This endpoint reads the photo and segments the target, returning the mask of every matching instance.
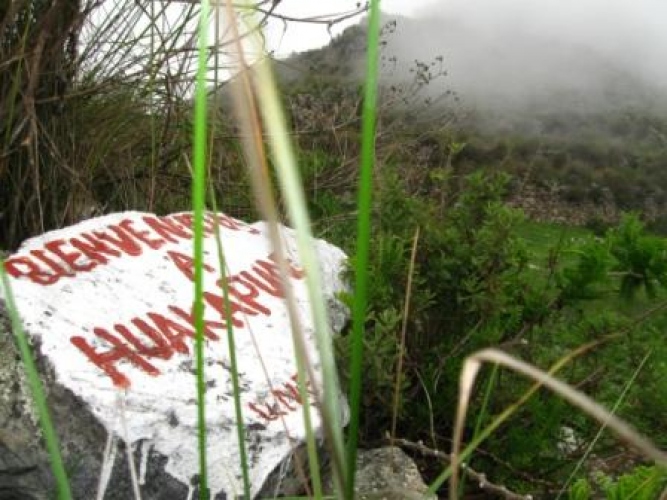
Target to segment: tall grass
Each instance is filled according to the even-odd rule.
[[[47,449],[50,458],[51,468],[56,482],[58,499],[63,500],[68,500],[72,498],[70,487],[59,447],[59,441],[52,422],[40,376],[34,361],[29,342],[23,328],[19,313],[14,299],[9,280],[4,268],[4,260],[0,258],[0,278],[2,294],[4,298],[6,310],[11,320],[11,325],[21,358],[22,363],[25,370]]]
[[[199,28],[198,68],[196,76],[197,81],[195,97],[193,154],[194,166],[192,189],[192,204],[194,215],[193,227],[194,231],[193,245],[194,277],[194,306],[196,377],[197,404],[198,412],[199,482],[199,495],[201,500],[209,500],[208,479],[206,425],[206,410],[205,403],[206,381],[204,371],[204,328],[203,243],[204,237],[203,226],[206,192],[207,152],[207,97],[206,80],[208,53],[209,0],[202,0],[201,5]]]
[[[371,1],[368,29],[366,79],[363,106],[361,169],[359,184],[358,205],[357,241],[355,270],[355,297],[353,307],[353,332],[351,338],[350,397],[351,415],[348,433],[347,462],[347,473],[348,481],[344,497],[351,499],[354,494],[354,475],[355,475],[361,401],[364,327],[366,316],[368,289],[368,269],[370,246],[370,220],[371,210],[372,176],[375,154],[375,136],[377,97],[377,78],[380,14],[379,1]]]
[[[297,383],[303,406],[304,427],[308,430],[312,429],[311,405],[306,388],[307,370],[310,366],[301,323],[295,307],[292,290],[287,279],[287,263],[278,228],[278,218],[273,189],[268,170],[267,156],[263,144],[263,128],[257,101],[261,99],[261,90],[253,86],[250,74],[234,11],[229,1],[226,5],[226,11],[230,20],[240,71],[235,89],[235,107],[245,139],[245,154],[250,171],[253,189],[260,212],[269,224],[269,238],[276,254],[280,273],[283,281],[288,313],[293,333],[293,344],[298,375]],[[320,469],[315,436],[311,431],[306,433],[306,446],[313,487],[316,496],[321,496],[321,482],[319,474]],[[285,145],[284,126],[278,117],[278,122],[267,120],[267,128],[273,127],[279,145]],[[245,23],[251,33],[258,29],[251,16]],[[267,105],[275,107],[275,96],[264,94],[263,98],[269,101]],[[297,463],[297,469],[302,477],[303,464]],[[256,37],[252,39],[253,47],[258,45]],[[291,162],[289,149],[286,161]],[[266,373],[267,383],[271,383]],[[298,463],[298,455],[294,458]]]

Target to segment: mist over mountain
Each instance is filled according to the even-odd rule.
[[[619,1],[615,0],[475,0],[450,0],[429,8],[415,18],[383,16],[382,78],[387,84],[413,80],[416,61],[427,63],[435,73],[441,69],[448,74],[426,86],[432,98],[450,89],[460,96],[462,105],[483,112],[525,114],[564,112],[602,112],[630,108],[637,110],[667,111],[667,31],[663,27],[667,14],[667,4],[652,0]],[[292,61],[310,64],[309,69],[321,75],[359,78],[363,76],[365,33],[361,25],[351,27],[325,48],[307,52]]]

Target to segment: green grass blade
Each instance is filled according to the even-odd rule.
[[[232,322],[227,321],[228,347],[230,361],[234,400],[237,435],[239,446],[240,465],[242,472],[244,495],[245,499],[250,499],[250,482],[246,449],[245,444],[245,428],[241,401],[240,397],[241,391],[238,374],[238,365],[236,355],[235,340]],[[225,306],[225,316],[230,319],[232,315],[229,297],[229,293],[225,278],[226,274],[224,266],[224,260],[221,249],[221,245],[218,243],[219,260],[222,264],[223,284],[224,282],[223,291]]]
[[[245,442],[245,428],[240,395],[241,391],[238,374],[238,367],[236,355],[234,329],[233,322],[226,321],[232,384],[238,444],[239,448],[240,465],[242,472],[244,494],[244,498],[251,499],[250,480],[248,466],[247,453]],[[227,271],[225,258],[219,229],[216,225],[215,237],[218,260],[221,271],[221,278],[225,313],[225,317],[231,318],[232,314],[229,296],[229,290],[227,280]],[[211,204],[214,211],[218,211],[214,190],[210,189],[210,194]]]
[[[316,438],[312,430],[311,405],[306,386],[306,371],[313,366],[308,361],[299,315],[289,281],[284,252],[278,228],[278,214],[269,176],[263,143],[260,118],[245,60],[245,55],[231,3],[226,1],[226,10],[231,23],[231,30],[242,70],[239,74],[238,84],[235,88],[234,105],[244,133],[244,150],[247,157],[251,182],[259,210],[269,224],[269,232],[268,236],[276,254],[279,271],[285,283],[285,300],[289,317],[293,331],[292,335],[296,358],[299,390],[303,403],[303,417],[311,479],[315,498],[322,497]],[[285,125],[273,86],[272,74],[268,68],[260,67],[259,79],[254,83],[260,87],[264,84],[268,90],[263,95],[268,104],[276,112],[268,114],[272,119],[269,126],[284,142],[286,135]],[[250,33],[258,33],[259,27],[254,21],[251,15],[241,17]],[[325,435],[333,442],[336,437],[328,429],[337,428],[324,420]],[[249,41],[256,43],[257,50],[261,53],[263,46],[252,36]],[[292,163],[285,168],[295,168]],[[294,160],[288,157],[287,161]]]
[[[30,347],[17,310],[9,280],[4,268],[4,260],[0,258],[0,276],[4,293],[6,308],[11,321],[13,331],[17,343],[39,417],[40,423],[51,463],[51,468],[55,478],[59,500],[70,500],[72,497],[66,472],[59,449],[59,443],[49,412],[40,377],[33,359]]]
[[[519,398],[502,412],[485,428],[480,432],[476,433],[464,450],[459,453],[459,463],[467,460],[477,447],[524,405],[539,389],[543,387],[540,382],[536,382]],[[612,334],[604,338],[582,345],[559,360],[551,367],[547,373],[551,375],[555,375],[570,362],[574,359],[605,343],[618,337],[618,334]],[[429,487],[427,494],[435,494],[445,482],[449,479],[452,474],[452,468],[449,464]]]
[[[484,421],[488,415],[488,409],[491,398],[497,379],[499,367],[497,364],[492,366],[492,372],[487,381],[483,399],[482,400],[482,405],[477,416],[475,426],[473,433],[473,439],[480,434]],[[465,486],[465,481],[467,477],[467,468],[465,468],[462,473],[461,482],[459,489],[459,496],[462,498]],[[468,461],[468,468],[470,465],[470,461]]]
[[[336,370],[327,312],[321,293],[322,288],[317,258],[312,244],[313,238],[300,177],[287,131],[286,123],[270,70],[265,63],[256,65],[259,74],[258,85],[262,114],[268,130],[282,192],[286,202],[290,219],[296,233],[298,251],[303,268],[307,270],[306,275],[306,282],[315,330],[315,340],[320,358],[323,383],[322,414],[324,431],[332,448],[333,462],[342,466],[344,451],[340,410],[338,376]],[[335,476],[340,487],[345,483],[343,470],[334,465]],[[310,471],[315,474],[320,471]]]
[[[407,281],[402,320],[398,359],[396,367],[396,379],[395,383],[392,407],[392,414],[390,438],[390,445],[393,446],[396,435],[396,429],[398,417],[398,411],[401,399],[401,388],[403,380],[403,366],[405,358],[405,351],[408,321],[410,310],[410,304],[412,296],[412,288],[415,271],[416,256],[420,232],[419,226],[417,228],[413,240]]]
[[[598,441],[599,441],[607,427],[604,423],[600,428],[575,466],[560,490],[556,499],[558,500],[562,497],[573,482],[577,474],[591,454]],[[625,402],[627,394],[633,385],[647,361],[652,354],[652,350],[649,350],[625,385],[623,390],[617,399],[610,411],[612,415],[616,415],[622,403]]]
[[[198,438],[200,469],[199,486],[199,500],[209,500],[207,469],[206,436],[205,380],[204,373],[204,336],[203,267],[203,221],[205,206],[206,165],[207,139],[207,96],[206,81],[208,46],[208,22],[209,0],[202,0],[201,5],[199,28],[198,62],[194,117],[193,176],[193,184],[192,193],[194,238],[193,242],[194,276],[194,320],[195,324],[196,384],[198,408]]]
[[[608,427],[622,440],[641,451],[648,458],[663,466],[667,463],[667,453],[660,449],[622,420],[612,414],[605,408],[583,393],[573,388],[566,383],[553,377],[553,375],[497,349],[484,349],[466,358],[461,374],[460,385],[460,398],[456,416],[451,463],[452,473],[450,491],[450,498],[456,498],[456,488],[458,476],[458,466],[461,460],[458,452],[463,435],[463,426],[472,388],[477,375],[482,363],[496,363],[534,380],[539,384],[557,394],[563,399],[582,410],[589,416],[594,418]]]
[[[364,327],[367,304],[369,250],[370,246],[370,219],[372,194],[372,176],[375,152],[375,134],[377,99],[377,68],[380,22],[379,0],[371,0],[368,27],[366,80],[363,105],[360,185],[358,199],[358,219],[355,276],[355,291],[353,307],[353,325],[350,373],[351,380],[350,397],[351,418],[349,426],[346,458],[347,462],[347,481],[345,498],[352,499],[354,492],[354,479],[358,441],[360,409]]]
[[[296,243],[302,267],[306,270],[305,278],[311,313],[314,325],[315,342],[319,357],[323,386],[322,394],[317,394],[318,402],[321,402],[322,427],[327,442],[331,450],[335,483],[338,490],[342,492],[345,488],[344,446],[341,419],[340,390],[333,352],[333,346],[327,311],[321,292],[322,288],[317,256],[313,247],[313,237],[303,189],[303,185],[291,141],[287,131],[287,123],[277,91],[277,86],[268,59],[254,65],[257,76],[254,82],[263,121],[266,126],[280,186],[285,202],[290,221],[296,233]],[[309,452],[313,440],[314,432],[306,427]],[[261,52],[263,47],[254,36],[255,47]],[[303,389],[301,365],[299,369],[299,387]],[[320,471],[316,469],[310,471],[316,478]],[[307,418],[308,407],[304,404],[304,418]]]

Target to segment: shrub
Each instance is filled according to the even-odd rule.
[[[639,466],[630,472],[621,476],[615,480],[601,473],[596,474],[595,481],[607,500],[626,500],[631,498],[637,500],[652,500],[660,497],[667,485],[667,471],[656,467]],[[588,481],[582,479],[570,486],[568,498],[572,500],[588,500],[593,498],[593,488]]]
[[[446,413],[456,400],[454,386],[448,382],[444,389],[438,385],[439,378],[455,380],[462,356],[477,348],[501,342],[529,309],[523,281],[526,262],[526,251],[513,230],[522,219],[521,213],[503,205],[502,200],[508,177],[477,173],[464,178],[461,191],[449,193],[447,207],[443,208],[436,200],[414,198],[407,195],[399,178],[391,173],[384,176],[377,197],[377,222],[373,240],[372,267],[373,287],[370,292],[367,319],[368,342],[375,347],[369,353],[369,369],[365,372],[367,393],[373,401],[391,400],[392,387],[386,378],[387,367],[395,367],[401,322],[387,320],[402,311],[413,235],[418,226],[420,231],[409,316],[406,360],[409,367],[403,401],[410,411],[403,419],[413,428],[427,428],[428,417],[422,404],[415,402],[423,400],[420,378],[430,393],[440,392],[432,410],[438,414]],[[367,438],[379,438],[384,429],[378,422],[389,422],[391,408],[369,404],[365,407],[367,419],[376,423]],[[384,366],[381,377],[371,366]],[[345,358],[344,344],[341,355]]]
[[[628,214],[623,217],[620,226],[608,232],[611,245],[611,253],[617,261],[615,270],[622,273],[621,282],[621,296],[628,298],[633,298],[637,291],[642,287],[650,297],[656,296],[656,285],[667,286],[667,242],[662,238],[645,234],[643,223],[642,223],[636,214]]]
[[[548,366],[581,344],[623,329],[632,333],[573,362],[565,378],[575,384],[584,382],[600,401],[611,406],[647,350],[654,326],[636,326],[622,314],[623,308],[613,311],[597,310],[597,304],[608,302],[617,285],[622,291],[657,290],[667,274],[663,256],[664,242],[645,233],[636,216],[626,216],[618,227],[608,230],[603,237],[585,237],[562,243],[554,242],[546,266],[536,272],[527,263],[535,258],[518,234],[524,216],[502,203],[508,178],[503,175],[479,172],[440,187],[446,191],[446,204],[434,196],[410,197],[402,178],[387,166],[378,180],[371,266],[373,281],[366,318],[366,344],[363,415],[366,442],[379,440],[390,426],[396,361],[403,354],[405,369],[399,409],[399,434],[410,439],[431,441],[443,449],[449,445],[440,437],[450,435],[450,416],[458,398],[456,386],[463,357],[480,348],[500,345],[541,366]],[[534,492],[541,487],[516,475],[518,469],[530,477],[566,480],[573,457],[564,456],[556,446],[563,424],[576,428],[585,444],[598,429],[555,396],[543,394],[525,404],[513,425],[486,441],[484,456],[475,459],[480,467],[499,481]],[[529,386],[525,379],[506,373],[491,386],[492,401],[486,403],[490,416],[511,403]],[[406,353],[399,352],[403,305],[413,237],[417,226],[420,230],[407,323]],[[651,411],[635,398],[623,411],[644,428],[652,424],[645,414]],[[642,390],[657,391],[664,389],[647,373],[632,394]],[[342,369],[347,365],[347,339],[343,338],[338,347]],[[473,398],[471,414],[482,412],[483,397]],[[507,464],[489,457],[508,455]]]

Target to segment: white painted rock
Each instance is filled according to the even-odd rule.
[[[161,217],[144,213],[128,212],[103,216],[29,240],[4,263],[25,328],[54,372],[55,382],[72,392],[109,432],[134,446],[139,459],[139,480],[145,482],[146,461],[152,455],[166,457],[165,471],[192,489],[198,474],[197,416],[193,322],[192,214],[184,213]],[[241,395],[253,496],[260,491],[268,476],[304,438],[302,407],[295,383],[296,369],[290,325],[277,266],[273,258],[264,223],[247,224],[223,215],[206,215],[204,249],[206,418],[208,433],[209,483],[212,498],[230,498],[243,493],[227,338],[227,322],[233,326],[240,373]],[[318,239],[314,244],[320,260],[324,297],[329,305],[332,329],[339,332],[347,318],[347,311],[335,296],[345,288],[340,276],[345,257],[341,250]],[[280,228],[290,265],[290,280],[313,359],[317,359],[303,270],[299,265],[293,230]],[[230,316],[225,313],[217,246],[213,233],[215,224],[220,226],[230,297]],[[341,395],[341,416],[345,421],[348,407]],[[321,429],[317,409],[312,412],[316,430]]]

